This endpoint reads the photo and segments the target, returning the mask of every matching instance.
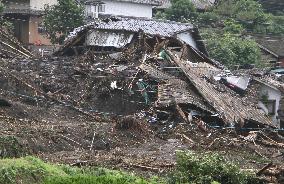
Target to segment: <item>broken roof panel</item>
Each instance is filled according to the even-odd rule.
[[[164,83],[160,84],[158,88],[158,100],[156,103],[157,106],[162,107],[166,107],[171,105],[180,104],[190,104],[195,106],[210,113],[215,114],[216,112],[213,108],[206,103],[202,98],[200,98],[190,90],[189,86],[185,81],[178,79],[169,79]]]
[[[258,35],[254,35],[253,37],[260,46],[260,48],[265,50],[273,55],[277,57],[284,57],[284,38],[280,36],[276,36],[264,35],[266,36]]]
[[[227,87],[212,83],[211,83],[209,78],[207,77],[208,73],[205,69],[201,70],[199,68],[190,66],[186,61],[176,58],[173,53],[169,52],[169,53],[176,63],[199,92],[206,101],[216,110],[219,115],[227,125],[233,125],[237,123],[243,124],[246,121],[250,121],[257,122],[263,126],[269,126],[273,127],[272,120],[270,119],[255,106],[245,99],[237,95],[232,93]]]
[[[276,90],[278,90],[282,92],[283,94],[284,90],[284,86],[283,82],[278,81],[269,76],[260,78],[254,77],[254,80],[258,82],[268,86]]]

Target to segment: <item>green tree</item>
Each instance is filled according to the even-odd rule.
[[[221,15],[226,18],[233,18],[245,27],[252,30],[257,26],[267,24],[265,23],[269,21],[269,16],[265,13],[260,3],[257,2],[253,0],[223,0],[219,4],[214,11],[220,15]]]
[[[83,11],[83,7],[80,6],[76,4],[74,0],[58,0],[58,4],[57,5],[47,6],[45,7],[44,26],[52,43],[57,43],[62,44],[64,40],[69,33],[71,31],[75,28],[81,26],[83,23],[84,18]]]
[[[165,10],[165,15],[166,19],[176,21],[185,22],[189,22],[187,21],[193,22],[193,21],[197,16],[196,7],[195,9],[193,2],[192,4],[191,0],[171,0],[172,6],[169,8]]]
[[[1,15],[4,9],[4,6],[1,0],[0,2],[0,13]]]
[[[240,65],[251,64],[260,65],[260,54],[261,56],[260,50],[256,43],[252,40],[243,39],[238,37],[233,36],[230,34],[226,34],[222,36],[213,36],[208,40],[207,41],[207,46],[209,53],[210,56],[215,59],[219,61],[228,67],[236,65]]]
[[[244,31],[244,29],[242,25],[238,23],[233,19],[227,19],[226,21],[225,19],[224,26],[225,26],[224,29],[225,33],[229,33],[239,35],[243,33]]]
[[[4,8],[4,4],[3,6],[2,0],[0,0],[0,20],[2,23],[2,15]]]

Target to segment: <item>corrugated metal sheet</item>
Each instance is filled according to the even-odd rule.
[[[86,38],[86,45],[91,46],[106,46],[110,47],[110,46],[118,48],[122,48],[123,47],[127,44],[130,43],[134,35],[129,33],[114,32],[102,31],[96,30],[92,30],[88,32]]]

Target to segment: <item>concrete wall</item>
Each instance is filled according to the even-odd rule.
[[[29,44],[42,45],[51,45],[51,43],[49,39],[47,38],[45,34],[40,34],[38,31],[39,24],[42,22],[42,17],[36,16],[32,16],[30,17],[29,28]]]
[[[178,33],[177,36],[178,39],[185,42],[186,43],[194,48],[198,50],[196,41],[195,40],[190,32],[181,32],[183,33]]]
[[[275,109],[276,113],[270,117],[272,118],[274,124],[279,127],[279,121],[276,117],[278,116],[277,111],[279,108],[280,101],[281,97],[281,92],[277,89],[270,87],[266,85],[262,85],[260,89],[260,98],[263,95],[267,95],[269,101],[270,100],[276,100]],[[263,102],[259,101],[259,107],[261,107],[267,114],[267,107],[265,110],[265,104]]]
[[[57,3],[57,0],[10,0],[8,1],[4,1],[5,6],[12,9],[28,9],[30,8],[36,10],[44,10],[44,5],[46,4],[53,5]]]
[[[20,41],[24,43],[28,43],[29,41],[29,17],[25,16],[20,16],[22,17],[15,16],[15,18],[12,22],[14,27],[14,36]]]
[[[30,0],[9,0],[7,1],[8,0],[4,1],[3,2],[6,7],[6,8],[13,9],[29,9],[30,5]]]
[[[152,16],[152,5],[142,4],[126,2],[112,1],[106,0],[102,0],[103,3],[105,3],[105,12],[100,13],[100,14],[115,15],[125,16],[134,17],[142,17],[151,18]],[[96,8],[92,8],[93,12],[95,9]]]
[[[46,4],[51,5],[57,4],[57,0],[30,0],[30,6],[32,9],[39,10],[44,10],[44,7]]]

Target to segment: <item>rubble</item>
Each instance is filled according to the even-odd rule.
[[[146,20],[135,27],[136,22],[129,19],[108,20],[92,24],[78,29],[66,44],[56,52],[54,57],[43,59],[28,58],[24,59],[3,59],[0,63],[0,99],[9,104],[5,107],[0,106],[0,112],[1,136],[13,136],[19,139],[19,143],[27,148],[27,152],[55,162],[63,162],[72,164],[80,162],[89,165],[103,165],[128,169],[140,169],[144,171],[159,172],[165,172],[170,170],[175,166],[174,151],[178,149],[189,149],[221,152],[235,161],[242,159],[244,167],[249,167],[259,170],[272,161],[278,167],[283,161],[284,140],[269,117],[258,108],[258,99],[254,100],[247,95],[255,92],[249,83],[244,89],[246,94],[240,94],[220,81],[213,78],[219,74],[226,72],[219,63],[209,58],[204,50],[203,44],[199,42],[198,31],[188,24],[184,25],[167,22],[158,22]],[[97,32],[104,33],[102,40],[94,40],[90,43],[88,37],[99,39],[93,34]],[[279,179],[282,175],[279,168],[276,175]],[[243,159],[250,156],[256,157],[262,161],[257,161],[253,158]],[[182,31],[186,36],[182,39],[178,36]],[[262,177],[269,169],[259,173]]]
[[[30,51],[23,46],[16,38],[14,38],[6,27],[1,26],[0,33],[0,57],[3,58],[13,58],[17,57],[18,58],[30,58],[33,56]]]

